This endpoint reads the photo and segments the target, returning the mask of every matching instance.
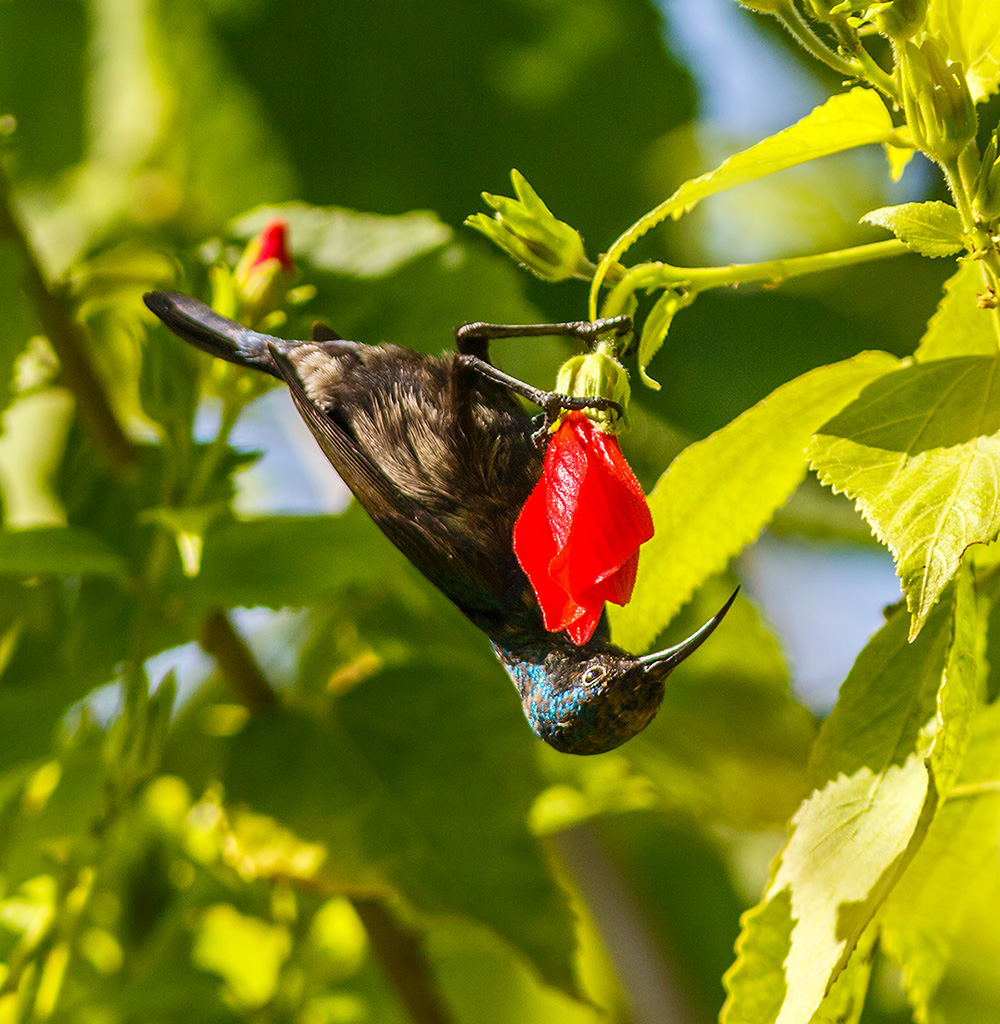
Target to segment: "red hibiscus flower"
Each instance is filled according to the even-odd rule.
[[[585,644],[593,634],[607,600],[623,606],[630,599],[635,581],[640,545],[653,536],[653,524],[644,495],[614,436],[604,432],[583,413],[570,413],[548,442],[542,476],[524,506],[514,528],[512,547],[537,596],[545,627],[552,632],[566,630],[575,644]]]

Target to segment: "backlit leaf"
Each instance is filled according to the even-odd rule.
[[[966,246],[960,216],[955,206],[939,201],[908,203],[897,206],[881,208],[865,214],[861,221],[886,228],[913,250],[927,257],[943,257],[960,251]]]
[[[907,641],[905,614],[897,612],[861,653],[843,686],[837,705],[821,729],[811,767],[814,790],[793,818],[790,838],[774,869],[764,902],[746,915],[736,963],[725,979],[729,994],[723,1024],[797,1024],[812,1019],[880,906],[923,841],[938,805],[937,774],[949,775],[961,761],[977,677],[969,668],[977,651],[968,649],[978,621],[970,578],[963,576],[948,598],[933,613],[924,632],[913,644]]]
[[[969,544],[990,542],[1000,530],[1000,392],[997,358],[971,356],[946,359],[906,367],[873,382],[848,406],[820,429],[809,449],[810,463],[824,483],[853,499],[878,536],[892,550],[913,620],[910,637],[917,635]]]
[[[720,570],[748,543],[752,541],[805,475],[804,450],[811,436],[827,417],[853,400],[865,385],[899,366],[895,358],[882,352],[868,352],[848,360],[816,369],[784,385],[722,429],[683,451],[660,479],[649,497],[656,533],[642,549],[637,582],[632,601],[624,610],[611,612],[615,641],[635,651],[648,646],[707,577]]]
[[[886,903],[881,916],[883,947],[901,967],[907,994],[919,1019],[928,1019],[940,984],[953,963],[955,944],[974,907],[1000,879],[1000,832],[997,828],[1000,801],[1000,704],[980,709],[959,782],[938,815],[924,843]],[[963,1018],[948,1014],[939,1019],[957,1022]],[[956,963],[958,973],[964,969]]]
[[[591,287],[591,305],[595,306],[600,287],[608,268],[641,236],[668,217],[679,218],[708,196],[821,157],[871,143],[893,141],[894,133],[891,117],[884,103],[873,89],[859,87],[834,96],[788,128],[730,157],[714,170],[685,182],[666,200],[640,219],[619,238],[602,259]]]
[[[987,291],[979,261],[960,262],[957,272],[945,283],[943,297],[929,323],[926,332],[914,354],[918,360],[923,361],[966,355],[991,356],[997,352],[1000,337],[996,311],[982,308],[976,300]]]

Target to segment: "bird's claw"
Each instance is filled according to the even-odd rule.
[[[619,418],[625,415],[624,407],[617,401],[599,396],[572,396],[551,392],[546,397],[541,415],[542,425],[530,435],[533,443],[538,449],[544,449],[553,424],[563,412],[591,410],[601,412],[612,410]]]

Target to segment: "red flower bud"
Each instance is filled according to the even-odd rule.
[[[630,599],[635,581],[640,545],[653,536],[653,522],[640,486],[625,459],[615,436],[605,433],[583,413],[570,413],[549,440],[541,477],[524,506],[514,528],[512,547],[538,598],[545,627],[554,633],[565,629],[575,644],[585,644],[593,634],[607,600],[623,606]]]
[[[277,259],[285,271],[289,273],[294,273],[295,267],[288,245],[288,223],[280,218],[270,222],[256,238],[254,242],[258,247],[253,256],[248,269],[253,269],[271,259]]]

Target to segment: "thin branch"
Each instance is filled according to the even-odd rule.
[[[404,926],[392,912],[384,899],[354,897],[351,901],[367,932],[375,952],[414,1024],[454,1024],[454,1017],[444,1003],[433,980],[433,973],[424,951],[419,934]]]
[[[0,165],[0,239],[10,239],[23,260],[26,293],[35,307],[43,329],[61,364],[61,380],[75,397],[81,416],[91,434],[116,466],[125,467],[135,462],[139,450],[124,432],[112,409],[102,384],[89,358],[83,327],[70,316],[64,303],[50,285],[36,253],[15,210],[10,182]]]
[[[253,714],[265,713],[275,710],[279,703],[277,696],[246,643],[233,626],[227,615],[223,611],[215,610],[208,615],[202,626],[199,642],[203,649],[214,658],[225,680],[243,705]]]

